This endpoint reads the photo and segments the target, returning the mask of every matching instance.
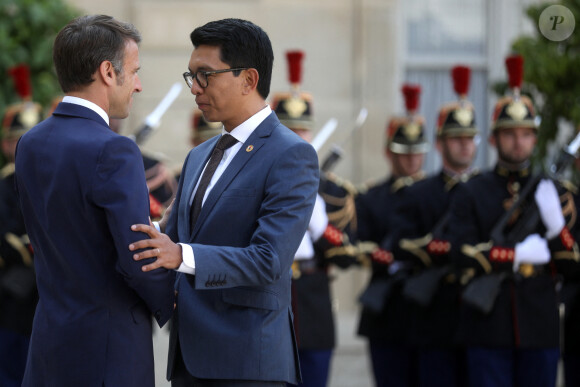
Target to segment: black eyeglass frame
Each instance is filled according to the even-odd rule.
[[[208,76],[214,74],[224,73],[229,72],[246,70],[250,68],[232,68],[228,69],[216,70],[206,71],[202,71],[202,70],[192,73],[188,71],[183,73],[183,77],[190,90],[193,86],[193,80],[195,79],[200,87],[204,89],[209,86],[209,81]],[[203,78],[201,81],[197,75],[201,74]],[[203,79],[205,81],[205,85],[201,83]]]

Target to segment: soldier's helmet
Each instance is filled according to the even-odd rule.
[[[204,117],[201,111],[196,108],[193,112],[191,118],[191,136],[190,140],[193,145],[196,146],[221,133],[222,126],[223,126],[221,122],[208,122]]]
[[[271,104],[272,108],[277,115],[282,124],[293,130],[312,130],[314,126],[314,122],[312,108],[312,95],[301,90],[302,72],[302,61],[304,57],[304,53],[300,50],[286,51],[286,55],[288,66],[288,78],[291,86],[290,91],[277,93],[273,96]]]
[[[401,154],[409,154],[426,153],[429,149],[429,144],[426,140],[424,127],[425,123],[425,118],[417,114],[421,90],[420,85],[404,84],[401,90],[404,96],[406,111],[406,115],[402,116],[395,116],[388,121],[386,129],[386,147],[394,153]]]
[[[508,81],[509,85],[512,90],[512,95],[508,95],[503,97],[498,100],[493,111],[492,122],[492,131],[504,128],[521,127],[537,129],[533,104],[528,97],[520,94],[521,87],[523,80],[523,57],[519,55],[513,55],[506,58],[505,62],[508,75]]]
[[[453,102],[446,103],[440,108],[437,122],[436,133],[437,137],[452,137],[465,136],[472,137],[478,134],[475,119],[475,112],[473,104],[467,98],[469,89],[470,75],[470,68],[465,66],[456,66],[451,69],[451,73],[454,90],[458,96],[458,100]]]
[[[13,80],[16,91],[22,100],[7,107],[2,122],[2,139],[17,139],[42,120],[42,105],[32,101],[32,90],[30,78],[30,72],[28,66],[22,64],[17,66],[13,67],[8,70]]]

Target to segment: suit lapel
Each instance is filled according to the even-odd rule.
[[[205,166],[209,159],[214,148],[220,136],[216,136],[203,144],[208,146],[200,146],[199,152],[193,152],[191,156],[196,155],[188,161],[186,174],[184,184],[183,192],[181,196],[180,207],[180,218],[186,219],[187,236],[191,235],[190,202],[195,187]]]
[[[200,214],[197,220],[193,233],[192,238],[194,238],[207,216],[212,210],[221,196],[225,189],[229,186],[233,179],[239,175],[243,168],[252,158],[256,156],[261,147],[263,146],[273,130],[280,123],[274,112],[257,127],[242,146],[210,192],[204,203]]]

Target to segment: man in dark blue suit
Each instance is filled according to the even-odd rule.
[[[132,248],[154,247],[152,251],[136,253],[135,259],[158,257],[155,263],[145,266],[144,271],[160,267],[177,268],[180,272],[176,281],[177,305],[171,330],[168,376],[174,386],[285,386],[285,382],[299,383],[300,376],[290,303],[291,269],[293,258],[310,220],[318,187],[318,161],[314,148],[283,125],[265,102],[269,93],[273,56],[270,40],[262,29],[246,20],[227,19],[209,23],[194,30],[190,36],[194,47],[185,79],[204,117],[210,122],[222,122],[224,127],[221,134],[194,148],[185,160],[176,197],[166,229],[167,236],[144,224],[134,226],[134,230],[147,232],[152,238],[133,244]],[[207,172],[216,168],[211,178]],[[226,138],[232,141],[224,145]]]
[[[149,204],[141,154],[135,142],[113,132],[108,126],[109,118],[124,118],[128,115],[133,93],[140,92],[138,45],[141,36],[133,26],[103,15],[76,18],[60,31],[55,41],[53,57],[57,74],[65,96],[51,117],[34,127],[21,138],[16,152],[16,181],[26,227],[35,252],[35,263],[40,299],[36,312],[23,386],[154,386],[154,376],[151,313],[161,326],[171,317],[174,299],[174,272],[163,269],[147,272],[140,269],[144,262],[135,262],[127,246],[145,235],[131,232],[130,225],[136,222],[148,222]]]

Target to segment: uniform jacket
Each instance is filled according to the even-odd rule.
[[[403,199],[396,209],[396,223],[400,230],[400,238],[393,253],[399,258],[405,256],[407,261],[413,262],[413,277],[424,276],[427,270],[433,272],[444,267],[447,273],[440,278],[428,304],[413,303],[412,312],[413,317],[410,325],[412,333],[410,337],[413,343],[420,346],[435,346],[439,348],[453,346],[459,315],[459,304],[460,292],[459,275],[450,259],[449,252],[451,248],[446,232],[448,228],[448,211],[455,189],[461,181],[470,178],[471,174],[467,174],[454,178],[444,171],[416,183],[407,189]]]
[[[295,261],[293,268],[293,308],[295,319],[295,329],[298,340],[298,347],[302,350],[329,350],[335,347],[335,325],[332,304],[331,283],[332,277],[329,273],[331,265],[345,269],[350,266],[359,264],[358,259],[358,251],[351,242],[356,221],[356,216],[354,204],[356,193],[354,186],[332,174],[326,173],[320,181],[319,192],[325,203],[325,209],[328,223],[324,232],[314,243],[314,257],[307,261]]]
[[[373,339],[379,339],[394,343],[406,343],[408,338],[409,316],[409,303],[401,296],[402,283],[399,279],[406,275],[405,270],[399,271],[396,278],[389,272],[389,266],[372,261],[372,275],[369,283],[361,298],[366,294],[373,298],[382,298],[378,302],[381,306],[376,308],[364,304],[358,329],[358,334]],[[396,179],[392,177],[385,182],[370,189],[365,193],[358,196],[356,202],[358,233],[358,239],[365,242],[370,241],[391,253],[393,245],[398,239],[398,228],[394,221],[395,207],[401,202],[409,185],[413,184],[415,180],[410,177]],[[380,291],[370,290],[379,288],[383,289]],[[389,291],[385,290],[388,285]]]
[[[190,201],[194,188],[220,136],[215,137],[194,148],[188,155],[182,171],[175,203],[167,228],[167,234],[176,242],[189,243],[193,249],[195,261],[195,275],[179,274],[176,286],[178,293],[175,320],[177,328],[171,330],[168,378],[172,376],[177,331],[183,359],[189,372],[197,378],[284,381],[295,383],[299,380],[299,370],[290,303],[291,267],[295,252],[306,230],[314,205],[319,179],[317,156],[313,148],[281,124],[273,112],[256,128],[237,153],[208,195],[193,230],[190,219]]]
[[[559,260],[573,255],[559,238],[549,242],[551,254],[551,263],[533,269],[526,273],[513,273],[513,262],[501,258],[509,254],[495,255],[494,251],[501,251],[515,246],[499,246],[490,239],[491,232],[501,216],[510,204],[514,193],[526,185],[531,178],[528,170],[509,172],[498,165],[494,170],[483,173],[457,188],[457,192],[452,203],[449,234],[455,238],[453,245],[462,247],[453,250],[462,266],[471,268],[477,276],[495,273],[506,273],[507,279],[502,282],[492,310],[487,315],[463,303],[458,332],[459,341],[467,345],[473,345],[506,348],[542,348],[557,347],[559,339],[558,301],[555,270]],[[540,224],[535,232],[543,235],[545,230]]]
[[[141,269],[143,262],[134,261],[128,245],[147,236],[130,230],[131,224],[148,223],[149,205],[142,160],[138,147],[129,139],[114,133],[97,113],[76,104],[60,103],[52,116],[24,134],[18,145],[16,159],[16,180],[26,226],[35,252],[35,266],[40,297],[34,321],[30,349],[23,386],[139,386],[154,386],[151,313],[161,326],[170,318],[172,311],[174,274],[163,269],[145,273]]]
[[[30,247],[14,185],[14,163],[9,163],[0,172],[1,177],[0,184],[0,327],[29,336],[31,332],[34,313],[38,299],[33,264],[33,254]]]
[[[571,259],[569,260],[559,260],[559,268],[563,278],[562,301],[565,306],[564,341],[564,351],[568,354],[578,355],[580,352],[580,331],[578,327],[580,323],[580,261]],[[577,210],[580,205],[580,193],[574,187],[574,199],[576,211],[574,214],[575,221],[572,227],[573,234],[576,241],[580,240],[580,223],[577,217]]]

